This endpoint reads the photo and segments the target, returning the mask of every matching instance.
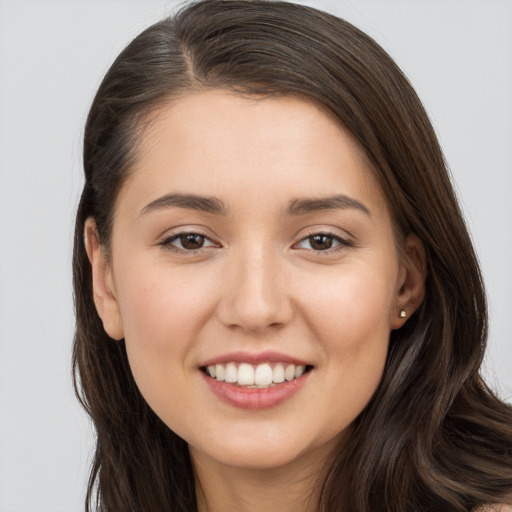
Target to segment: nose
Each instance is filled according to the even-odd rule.
[[[224,282],[224,292],[218,307],[218,318],[225,325],[231,328],[238,328],[250,333],[259,333],[269,328],[278,329],[287,324],[293,316],[293,309],[286,274],[279,261],[279,256],[263,250],[256,251],[250,250],[235,256],[230,260]]]

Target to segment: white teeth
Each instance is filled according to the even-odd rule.
[[[273,381],[273,373],[272,369],[269,364],[259,364],[256,368],[254,375],[254,383],[258,386],[269,386]]]
[[[219,381],[224,381],[225,379],[225,371],[224,366],[220,364],[216,364],[215,367],[215,371],[216,375],[215,376],[210,374],[211,376],[215,378]]]
[[[280,383],[284,382],[285,378],[285,373],[284,368],[282,364],[278,364],[274,367],[273,372],[273,374],[272,379],[274,383]]]
[[[208,375],[218,381],[224,381],[246,387],[265,388],[301,377],[305,372],[307,366],[299,365],[278,363],[274,365],[267,363],[256,365],[252,365],[248,363],[240,363],[230,362],[226,364],[221,364],[209,365],[206,369]]]
[[[294,376],[296,378],[300,377],[304,372],[305,370],[305,366],[301,365],[299,365],[295,367]]]
[[[295,376],[295,365],[288,365],[285,370],[285,379],[288,381],[292,381]]]
[[[245,385],[247,386],[255,384],[255,372],[251,364],[245,363],[241,363],[238,368],[238,377],[237,381],[239,385]]]
[[[229,363],[226,365],[225,374],[225,381],[229,383],[234,383],[238,381],[238,374],[236,366],[234,363]]]

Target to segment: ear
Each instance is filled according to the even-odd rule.
[[[407,320],[421,304],[425,295],[425,282],[427,273],[426,266],[426,256],[424,246],[418,236],[411,234],[406,238],[398,284],[396,302],[396,309],[392,311],[391,326],[392,329],[397,329],[403,326]]]
[[[90,262],[92,271],[93,297],[97,311],[103,323],[104,330],[112,338],[118,340],[122,339],[124,335],[120,311],[116,295],[111,266],[99,242],[99,237],[95,222],[93,218],[87,218],[84,229],[84,239],[86,251]]]

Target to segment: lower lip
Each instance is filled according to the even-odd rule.
[[[235,407],[245,409],[259,410],[272,408],[288,400],[300,390],[307,380],[311,372],[309,371],[298,378],[278,384],[268,388],[245,388],[237,385],[216,380],[201,372],[202,376],[212,392],[220,399],[226,403]]]

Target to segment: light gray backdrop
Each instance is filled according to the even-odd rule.
[[[73,324],[70,265],[73,216],[82,182],[80,158],[82,130],[89,104],[104,72],[123,46],[143,28],[171,11],[173,4],[162,0],[0,0],[0,429],[0,512],[71,512],[81,510],[92,443],[92,429],[74,399],[70,375],[70,359]],[[306,2],[347,18],[376,38],[403,67],[427,107],[443,145],[478,250],[489,291],[491,315],[491,338],[486,374],[507,400],[512,398],[512,162],[512,1],[506,0],[313,0]]]

